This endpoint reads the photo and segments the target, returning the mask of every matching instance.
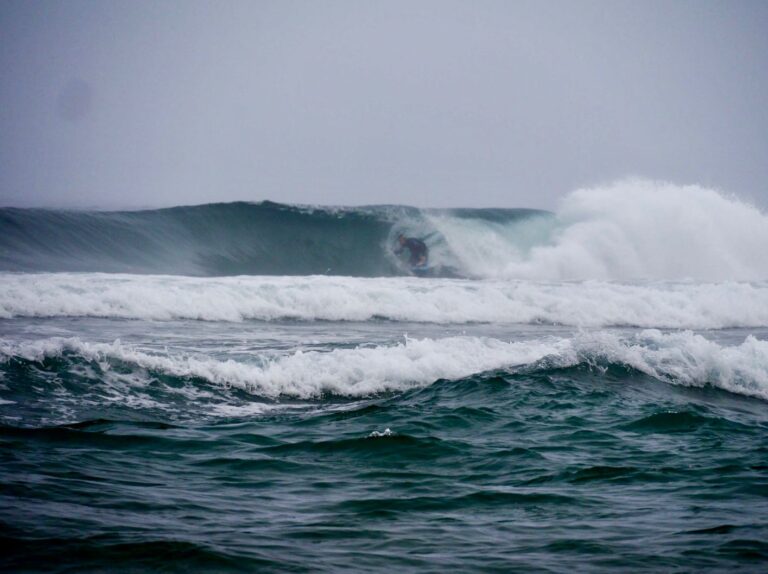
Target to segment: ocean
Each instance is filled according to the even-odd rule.
[[[555,212],[526,209],[422,209],[400,206],[335,207],[234,203],[119,212],[2,208],[0,216],[0,570],[10,572],[624,572],[766,571],[768,553],[768,216],[737,198],[704,188],[643,181],[572,192]],[[417,278],[392,250],[398,233],[423,239],[430,249],[430,276]]]

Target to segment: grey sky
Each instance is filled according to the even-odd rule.
[[[768,2],[671,2],[353,1],[195,2],[95,1],[37,2],[4,0],[0,7],[0,205],[121,207],[184,204],[243,199],[326,204],[399,203],[438,206],[522,206],[547,208],[571,189],[631,175],[718,187],[766,206],[768,202]]]

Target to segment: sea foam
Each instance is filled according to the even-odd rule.
[[[379,319],[395,321],[443,323],[539,323],[589,327],[628,326],[695,329],[768,326],[768,283],[743,283],[646,282],[633,284],[599,281],[578,282],[433,280],[409,278],[275,277],[193,278],[161,275],[71,274],[0,274],[0,318],[27,317],[94,317],[163,320],[185,319],[211,321],[274,320],[278,319],[364,321]]]
[[[558,349],[543,343],[535,344],[506,342],[490,338],[453,337],[438,340],[426,339],[408,339],[397,345],[334,350],[326,352],[304,351],[262,361],[256,356],[253,363],[230,360],[223,361],[201,356],[145,352],[119,343],[88,343],[75,338],[53,338],[19,344],[0,340],[0,358],[10,359],[16,357],[32,361],[40,361],[49,357],[58,357],[69,353],[84,359],[102,363],[102,368],[110,368],[105,362],[116,360],[144,369],[177,377],[196,377],[218,385],[235,387],[263,396],[274,398],[282,395],[304,398],[319,397],[326,393],[348,396],[365,396],[388,391],[401,391],[426,385],[442,378],[459,378],[507,365],[530,363]]]
[[[449,337],[441,339],[406,339],[397,344],[326,351],[298,351],[280,356],[255,357],[252,362],[225,360],[181,353],[140,350],[120,343],[89,343],[76,338],[52,338],[22,343],[0,340],[0,359],[5,362],[17,359],[40,362],[47,358],[73,356],[98,363],[103,371],[109,371],[113,360],[146,372],[144,381],[154,380],[154,373],[178,377],[199,379],[224,388],[235,387],[263,397],[319,398],[325,394],[358,397],[422,387],[441,379],[457,379],[492,370],[504,369],[514,372],[532,372],[584,365],[600,369],[612,365],[626,366],[666,383],[688,386],[714,386],[734,393],[768,400],[768,342],[748,335],[740,345],[724,346],[692,332],[664,333],[657,330],[647,330],[625,337],[611,333],[583,333],[571,338],[550,338],[512,342],[480,337]]]
[[[768,216],[752,206],[734,197],[694,185],[685,186],[639,179],[621,181],[611,185],[578,190],[565,196],[553,218],[536,217],[507,225],[497,225],[482,221],[437,214],[429,220],[445,239],[450,251],[458,260],[455,265],[471,276],[480,277],[544,279],[662,280],[687,279],[714,281],[768,279]]]

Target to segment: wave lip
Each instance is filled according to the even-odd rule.
[[[424,386],[442,378],[460,378],[509,364],[527,363],[539,358],[543,350],[553,351],[554,347],[505,342],[494,339],[467,337],[453,337],[435,341],[430,339],[407,339],[402,343],[390,346],[337,349],[328,352],[298,351],[290,355],[248,363],[231,360],[221,361],[205,357],[147,353],[124,345],[118,341],[111,343],[88,343],[75,338],[53,338],[22,344],[0,341],[0,357],[7,361],[17,359],[40,362],[47,358],[72,356],[101,363],[103,369],[110,370],[109,361],[118,361],[132,365],[137,368],[181,378],[198,378],[223,387],[236,387],[258,395],[273,398],[284,396],[303,398],[318,398],[325,394],[357,397]]]
[[[432,249],[432,274],[456,276],[457,270],[445,266],[455,262],[438,231],[429,222],[429,213],[450,214],[451,218],[467,219],[491,225],[511,226],[530,217],[539,217],[546,212],[527,209],[473,209],[423,210],[405,206],[321,207],[286,205],[266,201],[259,203],[236,202],[129,212],[87,212],[34,209],[0,208],[0,270],[19,271],[158,273],[200,276],[329,274],[351,276],[386,276],[407,275],[411,272],[392,252],[397,233],[425,238]]]
[[[142,381],[154,380],[154,373],[179,378],[195,378],[220,387],[235,387],[266,398],[292,397],[306,399],[319,398],[327,394],[348,397],[362,397],[428,386],[440,379],[460,379],[484,372],[503,369],[511,373],[533,373],[585,365],[591,369],[604,369],[614,365],[630,368],[669,384],[699,387],[710,385],[733,393],[768,400],[768,342],[749,336],[738,346],[723,346],[691,332],[665,334],[655,330],[648,330],[626,339],[611,333],[583,334],[570,338],[507,342],[496,339],[464,336],[439,339],[406,339],[401,343],[386,346],[301,352],[279,356],[255,358],[250,362],[168,353],[151,353],[135,349],[120,343],[90,343],[75,339],[54,338],[25,343],[0,341],[0,360],[41,362],[47,359],[74,357],[98,363],[104,372],[110,371],[113,362],[130,365],[137,371],[146,372]]]
[[[404,278],[282,277],[190,278],[184,277],[99,274],[0,274],[0,318],[29,317],[92,317],[159,320],[243,321],[247,320],[360,321],[379,320],[438,323],[493,323],[552,324],[587,327],[618,326],[705,329],[768,326],[768,283],[646,283],[494,281],[435,280]]]

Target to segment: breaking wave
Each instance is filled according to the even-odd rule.
[[[768,326],[768,283],[716,283],[668,282],[625,283],[590,281],[586,282],[478,281],[404,278],[296,277],[252,277],[196,278],[169,276],[61,273],[57,274],[0,274],[0,318],[29,317],[94,317],[157,320],[202,320],[206,321],[291,320],[367,321],[377,319],[407,322],[454,323],[496,323],[551,324],[588,327],[623,326],[697,329]]]
[[[511,342],[490,338],[464,336],[439,339],[406,339],[400,344],[325,351],[297,351],[291,354],[254,356],[252,361],[225,360],[166,351],[141,350],[119,343],[88,343],[76,338],[53,338],[21,343],[0,340],[0,359],[4,368],[17,363],[31,363],[61,373],[68,370],[93,380],[94,384],[109,384],[112,379],[124,384],[127,378],[132,379],[131,388],[157,385],[159,376],[200,380],[217,387],[235,388],[269,399],[284,397],[313,399],[328,395],[361,397],[427,386],[441,379],[460,379],[484,372],[503,369],[509,372],[532,373],[584,366],[598,370],[616,366],[636,371],[670,384],[698,387],[709,385],[737,394],[768,400],[768,342],[749,336],[739,345],[724,346],[691,332],[665,334],[657,330],[647,330],[628,337],[607,333],[581,334],[571,338],[556,338]]]
[[[566,197],[555,214],[527,209],[455,209],[433,210],[393,206],[354,208],[330,208],[289,206],[269,202],[217,204],[131,212],[82,212],[0,208],[0,271],[73,271],[176,274],[203,276],[244,275],[341,275],[367,277],[409,274],[406,266],[391,253],[398,232],[424,239],[430,248],[431,273],[437,276],[477,278],[529,279],[673,280],[686,278],[711,281],[768,279],[768,217],[748,204],[709,189],[631,179],[605,187],[577,190]]]

